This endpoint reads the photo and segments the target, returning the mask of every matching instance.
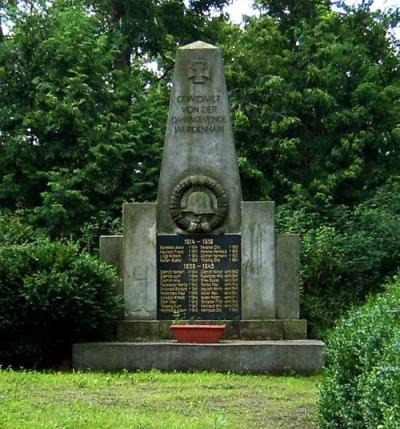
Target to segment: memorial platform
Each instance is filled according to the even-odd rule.
[[[117,326],[117,342],[84,344],[75,344],[73,350],[73,364],[76,369],[126,370],[151,369],[189,371],[203,370],[260,373],[313,373],[322,369],[324,361],[322,341],[307,340],[307,322],[300,319],[300,289],[299,285],[300,253],[300,240],[297,234],[277,234],[275,228],[275,203],[271,201],[243,201],[221,51],[215,46],[199,41],[178,48],[175,67],[156,202],[127,202],[123,204],[123,234],[100,237],[100,255],[102,260],[115,266],[119,277],[115,292],[124,298],[124,319]],[[171,341],[170,325],[177,317],[181,323],[210,324],[226,324],[223,342],[216,344],[178,344]]]
[[[73,368],[77,370],[102,370],[107,371],[130,370],[147,370],[156,369],[166,371],[209,371],[243,373],[259,373],[282,374],[288,373],[311,374],[321,371],[324,365],[323,342],[316,340],[260,341],[225,340],[217,344],[179,344],[171,341],[159,342],[122,342],[88,343],[73,344]]]

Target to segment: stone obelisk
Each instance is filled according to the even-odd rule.
[[[276,235],[274,223],[274,201],[243,202],[230,115],[221,50],[215,46],[202,42],[195,42],[177,49],[157,201],[153,203],[124,203],[123,208],[124,237],[102,237],[103,259],[111,261],[107,254],[112,251],[122,277],[126,320],[154,322],[173,319],[175,313],[183,314],[186,318],[239,320],[243,329],[252,321],[257,321],[257,331],[263,330],[267,338],[283,338],[284,323],[276,320],[287,320],[304,334],[305,323],[299,320],[298,255],[298,237],[291,235]],[[269,331],[271,326],[278,329],[272,336]]]
[[[213,187],[219,184],[225,191],[228,204],[222,226],[205,232],[216,233],[240,233],[241,216],[240,209],[242,197],[239,173],[236,158],[224,72],[223,62],[220,50],[215,46],[202,42],[195,42],[178,49],[177,53],[164,148],[157,201],[157,228],[159,233],[170,233],[183,232],[171,216],[171,195],[178,183],[191,176],[210,178],[209,184],[197,184],[210,193],[215,211],[218,205]],[[199,193],[200,202],[196,203],[201,205],[201,195]],[[203,197],[206,205],[207,196]]]

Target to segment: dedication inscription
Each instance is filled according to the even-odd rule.
[[[195,318],[202,319],[227,319],[236,320],[240,319],[240,284],[241,274],[240,235],[229,234],[227,235],[200,236],[158,235],[157,240],[157,254],[158,276],[157,280],[158,306],[158,318],[166,320],[172,319],[178,314],[185,319]]]
[[[210,95],[180,95],[176,96],[176,103],[181,109],[180,115],[174,116],[171,117],[174,131],[175,134],[198,133],[223,133],[227,122],[227,117],[222,113],[221,102],[222,95],[212,94]]]

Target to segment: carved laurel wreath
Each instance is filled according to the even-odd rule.
[[[178,183],[173,190],[170,199],[170,211],[172,218],[179,228],[185,231],[193,233],[211,232],[220,226],[224,221],[228,213],[229,202],[224,189],[217,181],[206,176],[189,176]],[[189,188],[201,186],[209,189],[215,195],[217,202],[217,209],[210,220],[201,222],[194,222],[186,217],[182,210],[181,204],[181,200],[184,194]]]

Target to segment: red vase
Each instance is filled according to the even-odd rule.
[[[171,325],[171,329],[178,343],[218,343],[222,336],[226,325]]]

